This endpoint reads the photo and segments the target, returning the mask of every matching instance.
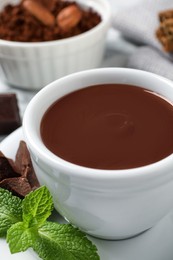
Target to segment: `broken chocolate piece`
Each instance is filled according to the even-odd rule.
[[[16,172],[16,171],[13,167],[14,164],[12,160],[8,160],[3,154],[1,151],[0,156],[0,181],[4,180],[5,179],[16,177],[20,177],[21,176],[20,173]]]
[[[26,144],[22,139],[19,144],[19,145],[15,158],[15,164],[23,176],[23,172],[24,172],[26,167],[28,166],[28,167],[32,166],[32,165],[29,152],[27,148]]]
[[[21,140],[16,154],[16,158],[15,161],[4,156],[4,155],[1,151],[0,154],[0,187],[3,188],[7,189],[12,192],[12,194],[17,196],[23,199],[26,195],[40,186],[34,171],[31,160],[30,155],[25,142]]]
[[[18,105],[16,95],[12,93],[8,94],[0,94],[0,135],[5,135],[10,133],[16,129],[20,126],[21,126],[21,120],[20,118]]]
[[[27,178],[32,188],[33,187],[39,187],[39,183],[35,174],[31,160],[30,155],[25,142],[24,141],[20,141],[19,147],[16,154],[15,164],[22,176]]]
[[[14,177],[16,178],[11,178],[2,180],[0,183],[0,187],[8,190],[12,192],[12,194],[21,198],[24,198],[30,191],[31,193],[31,188],[29,183],[27,179],[23,177]]]

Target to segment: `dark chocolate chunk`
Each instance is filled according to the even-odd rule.
[[[34,171],[31,160],[30,155],[25,142],[24,141],[20,141],[20,142],[16,155],[15,161],[4,156],[4,155],[1,151],[0,154],[0,187],[6,189],[10,191],[15,195],[23,199],[26,195],[40,186]]]
[[[25,142],[24,141],[20,141],[19,147],[16,154],[15,164],[22,176],[27,178],[29,183],[30,183],[31,187],[39,187],[39,183],[35,174],[31,160],[30,155]]]
[[[15,158],[15,164],[23,176],[23,172],[24,172],[26,167],[30,167],[32,165],[29,152],[27,148],[26,144],[22,139],[19,144],[19,145]]]
[[[23,177],[14,177],[16,178],[11,178],[2,180],[0,183],[0,187],[6,189],[7,189],[12,192],[12,194],[21,198],[23,198],[32,190],[30,185],[27,179]]]
[[[0,154],[0,181],[3,181],[1,180],[6,179],[14,177],[19,177],[21,176],[20,173],[16,172],[16,171],[13,166],[14,164],[12,160],[8,160],[1,152]]]
[[[0,135],[5,135],[10,133],[16,129],[21,125],[21,120],[20,118],[18,105],[16,95],[13,93],[3,93],[5,94],[0,94]]]

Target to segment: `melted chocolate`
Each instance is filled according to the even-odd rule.
[[[101,169],[125,169],[143,166],[156,162],[164,158],[173,153],[173,105],[158,95],[145,89],[134,86],[117,84],[107,84],[88,87],[71,93],[57,101],[48,109],[42,119],[40,131],[42,139],[46,147],[55,154],[67,161],[86,167]]]

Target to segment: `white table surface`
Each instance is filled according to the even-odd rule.
[[[107,37],[106,47],[105,51],[105,55],[102,63],[100,67],[123,67],[128,56],[131,52],[135,50],[136,46],[126,41],[122,38],[120,33],[112,28],[110,28]],[[29,102],[36,93],[35,91],[22,90],[22,89],[9,86],[7,83],[1,81],[1,78],[0,80],[0,93],[6,93],[8,92],[12,93],[16,93],[21,117],[22,118],[26,107]],[[113,14],[122,9],[134,4],[140,0],[106,0],[110,2],[111,8]],[[0,136],[0,142],[4,137],[5,136]]]

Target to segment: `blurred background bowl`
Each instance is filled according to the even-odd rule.
[[[101,15],[102,21],[97,26],[90,30],[77,36],[72,37],[60,40],[34,43],[30,43],[16,42],[4,40],[0,40],[0,77],[9,84],[20,88],[29,89],[40,89],[49,83],[57,79],[74,72],[98,67],[102,60],[104,54],[106,35],[110,24],[111,12],[109,2],[106,0],[91,0],[87,1],[83,0],[76,0],[77,3],[91,8]],[[9,3],[15,4],[19,3],[19,0],[1,0],[0,5],[0,10]]]

